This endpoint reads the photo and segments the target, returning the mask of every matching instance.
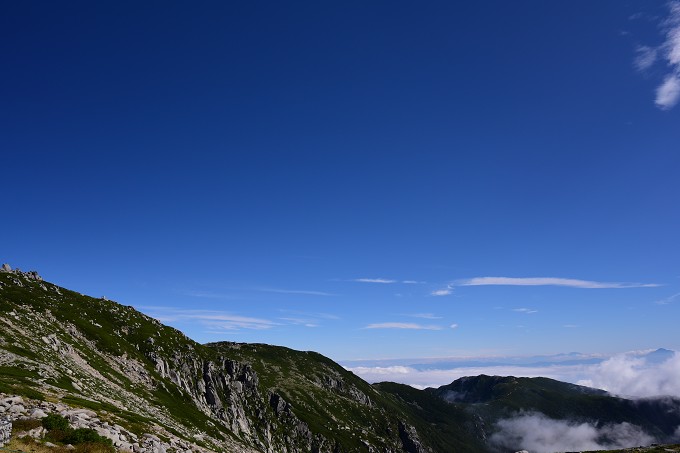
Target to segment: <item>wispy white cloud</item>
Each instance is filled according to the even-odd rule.
[[[643,72],[650,68],[655,62],[657,58],[658,50],[652,47],[642,45],[636,47],[636,56],[634,60],[634,65],[639,71]]]
[[[430,325],[423,325],[415,323],[388,322],[387,322],[382,323],[376,323],[367,325],[364,329],[399,329],[422,330],[442,330],[442,326]]]
[[[413,314],[409,314],[405,316],[408,316],[417,318],[428,319],[442,319],[442,317],[440,316],[436,316],[435,314],[431,313],[417,313]]]
[[[313,313],[291,310],[278,310],[286,315],[279,318],[278,319],[290,324],[308,327],[319,327],[323,321],[340,319],[338,316],[326,313]]]
[[[147,314],[164,322],[196,322],[213,330],[232,330],[247,329],[260,330],[269,329],[280,324],[276,322],[268,319],[243,316],[221,311],[205,310],[178,309],[167,307],[158,307],[148,306],[143,308]]]
[[[301,318],[297,318],[281,317],[283,318],[279,318],[279,319],[287,322],[288,323],[295,325],[299,325],[307,327],[319,327],[319,324],[317,323],[313,320]]]
[[[655,103],[661,110],[668,110],[674,107],[680,100],[680,1],[674,0],[669,3],[669,16],[661,23],[665,34],[663,44],[657,48],[653,48],[646,46],[637,46],[634,64],[638,69],[644,71],[660,58],[665,61],[669,71],[665,76],[663,81],[656,89]]]
[[[477,277],[472,279],[462,280],[456,283],[461,286],[481,286],[494,285],[517,286],[560,286],[592,289],[621,288],[657,287],[661,285],[646,283],[612,282],[602,282],[564,278],[542,277],[523,278],[507,277]]]
[[[453,285],[449,284],[444,288],[439,289],[431,292],[430,295],[435,296],[445,296],[450,295],[452,294],[454,289]]]
[[[321,291],[309,290],[302,290],[259,287],[257,288],[246,288],[247,291],[253,291],[271,293],[316,296],[336,296],[336,294]],[[182,294],[192,297],[215,299],[235,299],[239,297],[232,294],[218,293],[210,291],[187,291]]]
[[[537,313],[538,311],[538,310],[527,308],[516,308],[512,310],[520,313],[530,314]]]
[[[257,317],[251,317],[224,311],[216,310],[192,309],[182,309],[164,306],[139,306],[138,309],[162,322],[172,324],[196,324],[205,328],[204,333],[211,333],[242,330],[264,330],[286,325],[291,325],[309,327],[317,327],[321,324],[322,320],[339,319],[337,316],[325,313],[303,314],[296,312],[288,316],[283,316],[273,319],[268,319]]]
[[[187,296],[200,298],[221,299],[234,299],[235,296],[228,294],[209,292],[211,291],[187,291],[182,294]]]
[[[676,74],[668,74],[663,83],[657,88],[656,93],[655,104],[664,111],[670,109],[676,105],[680,99],[680,75]]]
[[[307,295],[316,296],[336,296],[336,294],[329,293],[320,291],[308,290],[291,290],[287,289],[267,288],[258,288],[255,290],[262,292],[276,293],[283,294]]]
[[[450,327],[452,329],[456,329],[460,326],[458,324],[454,323],[455,324],[451,324]]]
[[[350,281],[365,283],[375,283],[386,284],[397,283],[397,280],[388,279],[380,278],[357,278]]]
[[[680,293],[677,293],[673,295],[656,301],[655,300],[655,304],[660,305],[666,305],[670,304],[676,299],[680,297]]]
[[[381,278],[359,278],[350,280],[348,280],[354,282],[367,283],[390,284],[400,283],[403,284],[423,284],[426,282],[414,280],[401,280]]]

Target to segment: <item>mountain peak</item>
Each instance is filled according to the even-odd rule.
[[[12,269],[10,265],[5,262],[0,268],[0,272],[5,273],[13,274],[15,275],[24,277],[31,280],[42,281],[43,279],[38,273],[37,271],[31,271],[23,272],[18,268]]]

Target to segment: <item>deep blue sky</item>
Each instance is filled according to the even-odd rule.
[[[93,296],[103,295],[156,316],[200,341],[258,341],[320,351],[336,359],[566,352],[608,352],[657,347],[680,348],[676,322],[680,313],[680,177],[680,110],[670,85],[680,77],[680,65],[668,57],[676,3],[641,1],[542,1],[482,2],[4,2],[0,9],[0,172],[3,191],[0,260],[25,269],[37,269],[46,279]],[[577,279],[585,282],[508,280],[470,280],[484,277]]]

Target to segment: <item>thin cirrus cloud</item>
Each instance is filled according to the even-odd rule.
[[[665,41],[662,45],[662,51],[667,63],[671,70],[666,76],[664,81],[657,89],[655,102],[658,107],[664,110],[667,110],[675,106],[680,100],[680,1],[675,0],[669,4],[670,12],[669,16],[664,22],[666,34]]]
[[[217,299],[233,299],[236,297],[229,294],[225,294],[217,293],[206,291],[188,291],[182,294],[187,296],[200,298]]]
[[[660,60],[665,62],[668,69],[663,80],[656,88],[655,101],[656,106],[662,110],[669,110],[680,102],[680,1],[674,0],[668,4],[670,14],[662,21],[661,25],[664,32],[664,42],[659,46],[655,48],[647,46],[637,46],[634,64],[639,71],[644,72],[652,66],[655,62]]]
[[[453,292],[453,286],[450,284],[444,288],[432,291],[430,294],[432,296],[444,296],[451,295]]]
[[[221,311],[194,309],[196,310],[178,309],[170,307],[156,306],[146,306],[144,307],[136,307],[160,321],[169,323],[176,322],[195,322],[213,330],[238,330],[242,329],[259,330],[263,330],[272,328],[281,324],[267,319],[243,316]]]
[[[680,293],[677,293],[673,295],[660,300],[655,301],[655,304],[660,305],[668,305],[674,302],[674,300],[680,297]]]
[[[304,295],[319,296],[336,296],[336,294],[329,293],[320,291],[308,290],[294,290],[271,288],[258,288],[255,290],[262,292],[274,293],[283,294]]]
[[[381,278],[356,278],[357,279],[348,280],[352,282],[366,283],[389,284],[401,283],[404,284],[418,284],[425,283],[420,281],[414,280],[400,280]]]
[[[518,308],[511,310],[513,311],[526,314],[530,314],[537,313],[538,311],[538,310],[527,308]]]
[[[435,314],[431,313],[416,313],[414,314],[410,314],[406,315],[406,316],[424,319],[442,319],[442,317],[440,316],[436,316]]]
[[[616,282],[603,282],[563,278],[542,277],[536,278],[493,277],[478,277],[460,281],[456,285],[463,286],[497,286],[501,285],[508,286],[559,286],[590,289],[621,288],[656,287],[661,285],[656,284],[640,283]]]
[[[634,65],[639,71],[643,72],[650,68],[657,60],[658,53],[658,49],[647,46],[641,45],[636,47],[636,55],[634,61]]]
[[[217,310],[193,309],[181,309],[164,306],[141,306],[137,308],[152,317],[162,322],[179,324],[186,323],[196,324],[205,328],[204,332],[213,334],[231,332],[242,330],[265,330],[287,325],[292,325],[312,328],[321,326],[322,320],[339,319],[337,316],[324,313],[300,313],[282,316],[275,319],[269,319],[245,316]]]
[[[284,317],[280,318],[278,319],[280,319],[294,325],[301,325],[307,327],[319,327],[319,324],[314,320],[302,318]]]
[[[371,283],[388,284],[397,283],[397,280],[388,279],[380,278],[358,278],[351,280],[351,281],[363,283]]]
[[[367,325],[364,329],[396,329],[419,330],[442,330],[442,326],[430,325],[425,325],[414,323],[388,322],[382,323],[375,323]]]
[[[263,288],[248,288],[247,291],[252,291],[282,294],[301,295],[318,296],[336,296],[336,294],[321,291],[309,290],[297,290],[261,287]],[[210,291],[188,291],[183,294],[192,297],[214,299],[235,299],[239,297],[232,294],[215,293]]]
[[[194,319],[200,321],[204,324],[214,329],[231,330],[249,329],[252,330],[266,330],[280,324],[266,319],[265,319],[226,314],[212,314],[214,315],[199,314],[195,315],[187,316],[187,319]]]

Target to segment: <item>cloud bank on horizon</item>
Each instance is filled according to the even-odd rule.
[[[634,353],[630,353],[617,355],[589,369],[591,377],[576,382],[580,385],[599,388],[620,396],[646,397],[663,396],[680,396],[680,354],[676,352],[673,356],[660,363],[650,364],[646,361],[645,357]]]
[[[655,353],[648,351],[632,351],[599,359],[592,356],[583,356],[565,361],[563,357],[526,358],[525,363],[519,363],[513,358],[496,357],[487,365],[481,362],[471,366],[461,362],[462,366],[455,366],[451,359],[440,359],[439,363],[435,360],[425,365],[408,364],[406,360],[401,364],[392,363],[388,365],[377,363],[374,367],[367,363],[360,366],[346,366],[346,368],[369,382],[391,381],[410,385],[416,388],[438,387],[450,383],[458,378],[483,374],[522,377],[546,377],[566,382],[602,389],[619,396],[628,397],[680,396],[680,353],[667,351],[660,357],[655,357]]]

